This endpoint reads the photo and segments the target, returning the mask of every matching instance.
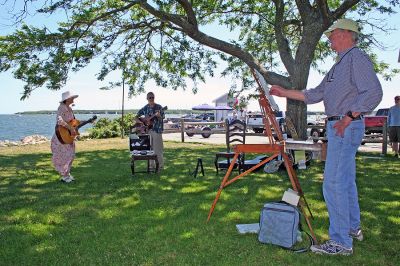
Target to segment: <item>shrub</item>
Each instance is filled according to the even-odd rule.
[[[120,117],[112,120],[108,118],[100,118],[89,131],[89,137],[94,139],[109,138],[121,136],[121,124],[122,118]],[[124,130],[125,134],[128,134],[130,127],[133,123],[133,120],[134,114],[130,113],[125,115],[124,116]]]

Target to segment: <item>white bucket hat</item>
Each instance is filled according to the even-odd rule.
[[[342,29],[352,31],[358,33],[359,33],[359,28],[358,23],[350,19],[338,19],[329,29],[324,32],[324,33],[328,38],[332,32],[333,31],[336,29]]]
[[[62,98],[60,102],[62,102],[68,99],[73,98],[77,98],[78,96],[79,95],[74,95],[69,91],[65,91],[67,92],[62,93]]]

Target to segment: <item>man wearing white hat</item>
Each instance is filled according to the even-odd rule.
[[[67,144],[63,143],[59,136],[55,133],[52,138],[51,143],[52,157],[52,161],[55,168],[61,175],[61,181],[69,183],[75,180],[73,176],[70,173],[72,163],[75,157],[75,143]],[[63,127],[67,128],[71,133],[74,137],[77,134],[74,128],[67,123],[75,118],[71,107],[70,106],[78,96],[73,94],[69,91],[65,91],[67,92],[62,93],[62,97],[57,112],[56,124]]]
[[[331,48],[338,53],[336,62],[325,76],[321,83],[315,88],[302,91],[283,88],[275,84],[271,88],[270,93],[274,95],[304,101],[307,105],[323,101],[328,121],[326,127],[327,131],[328,147],[324,173],[323,192],[329,215],[329,240],[321,245],[312,245],[311,250],[316,253],[332,255],[349,255],[353,253],[353,238],[363,240],[360,224],[360,213],[356,183],[355,162],[355,155],[364,135],[365,128],[363,114],[374,110],[382,98],[382,88],[374,70],[373,65],[368,56],[356,46],[359,30],[357,23],[349,19],[338,19],[325,33],[331,44]]]

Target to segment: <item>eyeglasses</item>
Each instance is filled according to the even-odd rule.
[[[395,98],[395,101],[399,101],[400,99],[400,98]]]
[[[337,64],[335,64],[332,69],[332,70],[328,72],[327,77],[327,82],[333,82],[334,80],[334,73],[336,65]]]
[[[334,74],[336,66],[338,65],[347,54],[355,48],[356,47],[354,47],[349,50],[343,55],[340,58],[334,65],[332,69],[328,72],[327,77],[327,82],[333,82],[334,80]]]
[[[146,99],[150,99],[148,100],[153,99],[155,98],[153,97],[151,97],[151,96]]]

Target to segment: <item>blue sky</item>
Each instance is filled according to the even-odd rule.
[[[37,88],[27,100],[19,101],[23,91],[23,84],[21,81],[14,79],[11,72],[0,73],[0,114],[9,114],[24,111],[51,110],[56,110],[57,108],[63,91],[70,90],[79,95],[79,97],[76,101],[75,109],[120,109],[122,102],[122,88],[117,88],[107,91],[97,89],[107,84],[107,81],[99,82],[94,75],[100,70],[100,65],[94,62],[82,71],[71,75],[65,87],[60,91],[51,91],[45,88]],[[211,104],[213,100],[228,92],[232,82],[230,79],[218,77],[220,72],[216,71],[216,77],[212,78],[207,78],[205,83],[199,84],[199,90],[197,94],[193,94],[190,88],[191,84],[189,81],[187,91],[180,90],[176,91],[157,87],[150,82],[146,87],[146,91],[154,91],[156,95],[156,101],[164,106],[167,105],[169,109],[189,109],[193,106],[204,103]],[[377,34],[374,36],[390,49],[386,51],[376,50],[379,60],[383,60],[393,67],[400,68],[400,64],[398,60],[400,45],[400,30],[397,29],[389,35]],[[400,77],[398,76],[390,81],[385,81],[380,77],[384,93],[383,99],[378,108],[388,107],[393,105],[393,97],[400,94]],[[146,102],[145,94],[128,99],[126,91],[125,93],[125,109],[137,109],[143,106]],[[7,8],[3,7],[0,11],[0,30],[1,34],[5,34],[10,31]],[[322,77],[313,70],[309,75],[308,87],[313,87],[319,84]],[[393,28],[400,24],[400,15],[397,14],[388,19],[388,24]],[[309,105],[307,110],[314,111],[324,111],[322,103],[319,104]],[[276,100],[282,111],[286,109],[286,100],[278,98]],[[254,100],[249,107],[250,110],[259,110],[258,103]],[[118,73],[116,73],[110,78],[118,79]],[[332,60],[327,60],[327,66],[332,65]],[[46,19],[46,26],[50,20]],[[400,11],[398,7],[396,11]]]

